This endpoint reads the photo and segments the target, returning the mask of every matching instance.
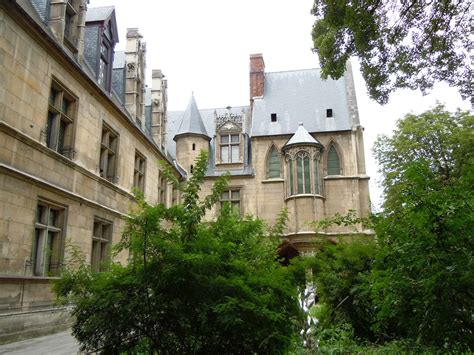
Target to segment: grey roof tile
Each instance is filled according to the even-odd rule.
[[[109,18],[114,11],[114,6],[107,6],[105,7],[95,7],[89,8],[87,9],[86,18],[86,22],[104,21],[105,20]]]
[[[319,69],[308,69],[292,71],[265,73],[264,94],[263,98],[255,99],[253,111],[253,122],[250,136],[259,136],[293,134],[297,129],[298,122],[302,122],[309,132],[317,132],[347,130],[351,129],[352,123],[348,109],[345,76],[338,80],[329,79],[325,80],[321,79]],[[332,109],[334,117],[326,118],[326,109]],[[277,122],[271,122],[271,113],[277,113]]]
[[[316,139],[310,135],[303,125],[304,124],[300,122],[298,127],[295,133],[285,145],[284,148],[287,148],[291,146],[298,145],[315,145],[322,146],[322,144]]]
[[[192,95],[187,108],[182,117],[181,123],[173,139],[176,140],[176,136],[189,133],[201,135],[206,137],[210,139],[198,108],[195,100],[194,95]]]

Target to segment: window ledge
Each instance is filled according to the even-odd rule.
[[[0,275],[0,284],[1,282],[10,281],[27,281],[25,280],[32,281],[39,281],[37,282],[46,281],[50,281],[59,279],[59,277],[38,276],[22,275]]]
[[[271,178],[263,180],[260,182],[265,183],[281,183],[285,181],[284,179],[280,178]]]
[[[295,194],[297,195],[292,195],[285,198],[285,202],[286,201],[293,199],[308,198],[326,199],[325,198],[325,197],[319,194]]]

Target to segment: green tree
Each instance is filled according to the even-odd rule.
[[[472,2],[464,0],[423,1],[407,0],[366,0],[315,0],[312,11],[316,18],[312,33],[314,47],[319,56],[323,77],[340,78],[344,73],[347,60],[352,56],[357,56],[361,64],[361,70],[371,98],[382,104],[386,103],[391,92],[398,88],[420,89],[424,92],[432,87],[436,81],[445,81],[452,86],[456,86],[464,97],[472,97],[472,69],[468,52],[472,46],[471,28]]]
[[[376,221],[375,229],[380,249],[367,285],[371,293],[376,313],[373,329],[386,338],[408,337],[421,343],[451,349],[474,349],[474,322],[472,312],[474,308],[474,242],[472,233],[474,229],[474,117],[467,112],[448,113],[441,105],[420,115],[410,114],[400,121],[392,137],[380,136],[374,149],[384,179],[383,185],[386,198],[383,211]]]
[[[198,197],[207,165],[207,154],[201,153],[189,181],[183,186],[168,172],[168,180],[183,192],[183,204],[168,209],[161,205],[152,206],[139,199],[139,210],[128,218],[123,238],[115,251],[130,250],[130,260],[127,266],[112,264],[109,272],[91,274],[86,265],[65,272],[63,278],[55,284],[59,297],[75,301],[73,334],[80,341],[82,350],[112,353],[131,351],[154,353],[196,353],[200,354],[227,353],[285,353],[295,339],[301,317],[297,302],[297,285],[304,272],[295,267],[282,267],[278,261],[276,250],[285,220],[283,216],[277,226],[268,231],[262,222],[249,216],[240,219],[231,212],[230,206],[224,206],[216,222],[202,222],[205,212],[217,201],[226,184],[225,178],[217,181],[211,194],[201,201]]]

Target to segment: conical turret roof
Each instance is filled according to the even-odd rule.
[[[300,122],[298,127],[295,133],[285,145],[283,148],[288,148],[295,145],[312,145],[323,146],[320,142],[310,135],[308,131],[304,128],[303,123]]]
[[[192,95],[186,110],[183,115],[182,121],[176,134],[173,139],[176,141],[176,138],[181,135],[190,134],[199,135],[209,140],[211,139],[208,135],[200,113],[194,97],[194,95]]]

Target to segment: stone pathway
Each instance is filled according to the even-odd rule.
[[[0,345],[0,354],[5,355],[9,354],[22,355],[71,355],[79,353],[79,346],[74,337],[70,334],[70,330],[63,332],[41,337],[29,339],[4,345]]]

